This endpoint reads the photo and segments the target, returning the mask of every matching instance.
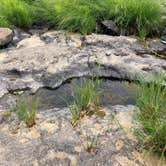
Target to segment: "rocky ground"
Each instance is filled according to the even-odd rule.
[[[40,166],[53,165],[62,166],[69,165],[73,166],[77,165],[82,166],[86,165],[88,166],[95,165],[106,166],[110,165],[117,166],[142,166],[146,164],[140,158],[140,154],[136,151],[137,143],[132,133],[133,127],[135,124],[132,115],[138,109],[133,106],[109,106],[102,109],[106,112],[106,116],[102,119],[97,119],[94,117],[85,117],[81,122],[77,128],[73,129],[71,123],[70,116],[67,109],[59,110],[58,109],[48,110],[37,115],[37,123],[33,128],[29,129],[25,127],[24,123],[20,123],[13,114],[5,120],[0,126],[0,164],[4,166],[15,166],[22,165],[26,166],[35,165],[33,166],[42,165]],[[87,152],[87,143],[93,143],[93,138],[95,143],[94,147],[91,151],[91,153]]]
[[[78,34],[71,34],[57,31],[45,32],[31,30],[31,34],[23,33],[11,33],[10,35],[14,36],[14,40],[7,46],[0,50],[0,98],[8,93],[27,90],[35,92],[41,87],[54,88],[58,87],[65,81],[74,77],[89,76],[97,75],[103,77],[111,77],[123,80],[137,80],[140,74],[149,79],[149,73],[165,72],[166,68],[166,45],[161,44],[159,40],[151,40],[143,43],[134,37],[128,37],[122,36],[116,37],[94,34],[86,36],[82,36]],[[147,158],[143,160],[141,153],[137,148],[138,142],[132,132],[137,122],[135,121],[133,114],[139,110],[134,106],[122,106],[118,105],[114,106],[109,106],[102,108],[107,114],[103,119],[97,119],[94,117],[84,117],[78,127],[74,129],[71,125],[71,119],[68,108],[61,109],[57,108],[50,110],[39,110],[37,117],[36,124],[32,129],[26,128],[25,124],[19,121],[13,112],[9,117],[4,116],[6,111],[1,105],[0,108],[0,165],[5,166],[28,166],[32,165],[37,166],[53,165],[62,166],[68,165],[107,166],[140,166],[144,165],[151,166],[156,165],[156,161]],[[91,153],[87,153],[87,143],[92,142],[93,139],[96,144]],[[10,43],[7,39],[5,43]]]

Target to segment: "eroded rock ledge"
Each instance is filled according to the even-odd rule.
[[[121,79],[136,80],[140,74],[146,76],[150,71],[154,73],[158,71],[162,72],[166,70],[166,60],[158,57],[153,53],[166,55],[166,46],[157,41],[150,41],[148,46],[145,47],[143,44],[136,39],[131,37],[115,37],[104,35],[98,35],[94,34],[87,36],[82,36],[74,34],[68,34],[60,32],[48,32],[40,36],[33,35],[32,37],[21,41],[17,44],[17,48],[13,48],[6,50],[2,50],[0,54],[0,97],[12,90],[30,89],[31,91],[35,92],[38,88],[43,87],[55,88],[61,85],[65,81],[73,77],[90,76],[95,75],[103,77],[112,77]]]

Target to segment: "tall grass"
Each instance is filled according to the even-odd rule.
[[[146,35],[151,34],[155,31],[156,33],[161,25],[162,8],[160,0],[115,0],[115,11],[113,12],[115,20],[116,23],[122,28],[127,28],[125,29],[132,28],[140,35],[143,34],[146,36]]]
[[[0,27],[10,27],[11,25],[6,19],[5,17],[4,19],[4,17],[0,15]]]
[[[161,5],[160,0],[122,0],[83,0],[85,1],[79,0],[59,0],[56,7],[57,16],[60,28],[66,29],[70,31],[75,31],[83,33],[87,33],[94,32],[96,27],[96,23],[102,21],[100,20],[109,19],[115,21],[118,26],[122,29],[131,29],[129,33],[136,33],[139,35],[143,35],[145,36],[154,32],[157,32],[160,26],[161,21],[162,9]]]
[[[84,34],[90,33],[95,31],[96,25],[97,22],[104,19],[104,15],[109,15],[109,13],[105,11],[108,9],[108,5],[105,5],[110,1],[106,0],[101,1],[99,0],[83,0],[85,1],[79,0],[68,0],[62,1],[64,0],[59,0],[56,6],[57,18],[59,23],[59,27],[63,29],[66,29],[70,31],[76,32],[80,32]],[[110,4],[109,7],[111,8]]]
[[[21,26],[27,26],[31,24],[33,19],[33,23],[39,23],[43,25],[47,25],[51,27],[55,27],[58,29],[65,29],[69,31],[75,32],[79,32],[83,34],[87,34],[92,32],[96,32],[96,25],[101,21],[107,19],[113,20],[117,24],[120,29],[125,29],[129,30],[130,34],[137,34],[141,36],[141,37],[157,33],[161,26],[161,21],[163,9],[161,4],[162,0],[0,0],[0,16],[3,21],[1,24],[6,25],[6,21],[12,25]]]
[[[12,109],[12,111],[15,111],[19,118],[19,119],[24,121],[27,126],[27,127],[31,127],[35,124],[35,120],[37,111],[38,103],[38,99],[36,98],[18,98],[18,100],[16,106],[15,105]]]
[[[143,128],[143,132],[139,131],[139,135],[138,135],[141,140],[142,144],[147,148],[152,150],[151,151],[160,153],[163,157],[164,153],[166,156],[166,87],[163,87],[162,84],[164,80],[164,76],[160,74],[158,74],[155,80],[149,84],[144,81],[143,78],[140,82],[140,89],[139,91],[137,100],[137,104],[141,111],[138,114],[138,118]]]
[[[55,5],[56,7],[57,0],[34,0],[36,1],[32,2],[33,8],[34,22],[35,22],[42,25],[46,25],[52,27],[56,25],[57,23],[57,14],[55,10]]]
[[[90,78],[89,80],[85,79],[81,82],[81,85],[76,85],[74,88],[73,93],[73,97],[74,101],[72,106],[71,109],[72,120],[72,124],[74,127],[77,126],[79,119],[85,115],[90,115],[97,114],[99,107],[99,96],[101,92],[99,87],[100,85],[100,80],[96,78],[95,80],[93,77],[92,81]]]
[[[24,1],[20,0],[0,0],[0,17],[4,19],[2,27],[3,26],[13,25],[17,26],[22,27],[30,26],[30,25],[32,22],[32,16],[30,8]],[[2,25],[2,22],[1,23]]]

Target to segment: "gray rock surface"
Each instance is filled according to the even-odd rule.
[[[11,29],[7,28],[0,28],[0,47],[3,46],[7,45],[8,44],[12,41],[13,37],[13,31]]]
[[[120,36],[118,37],[113,37],[105,35],[98,35],[94,34],[87,36],[81,36],[77,34],[69,34],[57,31],[48,32],[40,36],[33,36],[30,38],[23,40],[18,43],[16,48],[0,51],[0,98],[8,91],[29,89],[34,93],[38,88],[43,87],[55,88],[61,85],[65,81],[71,78],[76,77],[97,75],[103,77],[112,77],[120,79],[137,80],[140,75],[147,77],[150,72],[155,73],[159,71],[164,73],[166,69],[166,60],[159,57],[156,55],[159,54],[166,55],[166,45],[162,45],[159,41],[150,41],[148,47],[146,47],[140,42],[136,38]]]
[[[119,34],[119,30],[115,23],[111,20],[105,20],[100,23],[100,27],[99,30],[100,30],[105,34],[111,35],[114,36],[118,36]]]
[[[125,166],[140,166],[147,165],[136,154],[136,148],[137,144],[130,131],[134,125],[134,121],[132,117],[133,111],[137,110],[137,108],[133,106],[117,106],[109,106],[102,109],[106,112],[106,116],[102,119],[96,119],[96,117],[84,117],[78,127],[74,129],[71,125],[70,116],[66,108],[62,110],[56,109],[48,110],[38,113],[35,126],[31,128],[26,128],[24,123],[15,123],[15,117],[11,122],[0,124],[0,165],[6,166],[10,165],[15,166],[22,166],[20,165],[29,166],[67,166],[114,166],[118,165]],[[86,147],[89,140],[87,136],[97,139],[97,143],[95,147],[95,151],[93,153],[89,153],[86,151]]]

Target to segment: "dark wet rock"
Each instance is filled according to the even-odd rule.
[[[13,31],[11,29],[7,28],[0,28],[0,47],[4,46],[8,44],[12,41],[13,37]]]
[[[115,23],[111,20],[106,20],[102,21],[100,24],[99,22],[98,28],[101,32],[102,30],[102,33],[109,35],[115,36],[119,35],[119,30]]]
[[[42,27],[35,28],[34,26],[34,29],[30,29],[28,32],[32,35],[38,35],[39,36],[47,32],[48,30],[49,29],[45,27],[41,28]]]
[[[17,43],[22,40],[30,37],[31,35],[18,28],[13,30],[14,34],[12,43],[11,44],[15,46],[16,46]]]
[[[161,42],[157,40],[152,40],[154,41],[150,41],[148,45],[148,46],[151,51],[151,52],[155,54],[155,53],[158,54],[165,55],[166,57],[166,44],[164,44]]]

